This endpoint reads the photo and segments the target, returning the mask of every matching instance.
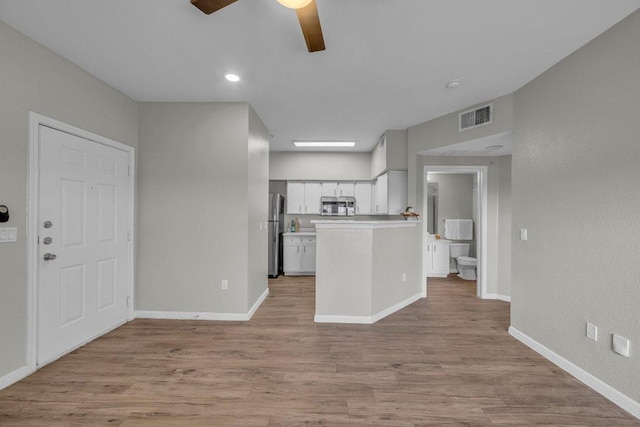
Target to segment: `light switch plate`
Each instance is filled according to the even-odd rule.
[[[17,241],[17,227],[0,227],[0,243],[12,243]]]
[[[613,334],[613,351],[625,357],[629,357],[629,351],[630,343],[628,339],[619,335]]]
[[[528,239],[528,234],[527,229],[520,229],[520,240],[525,241],[529,240]]]
[[[598,330],[597,326],[591,323],[587,322],[586,327],[586,336],[592,340],[597,342],[598,338],[597,337],[597,330]]]

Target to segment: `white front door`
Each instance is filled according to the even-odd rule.
[[[38,239],[38,282],[37,365],[43,365],[111,329],[127,320],[130,284],[129,239],[129,189],[128,156],[126,152],[40,125],[39,130],[40,163],[39,168]]]

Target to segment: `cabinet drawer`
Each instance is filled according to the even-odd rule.
[[[306,237],[302,237],[302,243],[305,244],[309,245],[310,244],[315,245],[316,243],[316,237],[312,236],[308,236]]]
[[[299,245],[300,243],[301,238],[297,236],[284,236],[283,240],[283,244],[288,245]]]

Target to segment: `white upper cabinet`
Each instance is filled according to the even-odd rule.
[[[305,201],[305,183],[301,182],[287,182],[287,214],[300,214],[304,213]]]
[[[320,182],[287,182],[287,214],[320,214],[320,203],[322,186]]]
[[[322,184],[318,182],[306,182],[305,185],[305,214],[321,214],[321,209]]]
[[[356,215],[367,215],[372,213],[372,184],[369,182],[356,182],[354,185],[354,196],[356,200]]]
[[[313,181],[306,182],[300,181],[287,181],[287,214],[321,214],[321,197],[325,196],[334,197],[355,197],[356,202],[355,209],[355,215],[368,215],[372,214],[391,215],[398,214],[405,211],[407,200],[407,171],[390,171],[379,176],[373,183],[369,181],[329,181],[325,182]]]
[[[383,174],[376,179],[374,191],[374,214],[387,214],[388,208],[387,198],[388,180],[388,174]]]
[[[404,212],[407,204],[407,171],[390,171],[379,176],[375,181],[374,200],[374,213],[378,214],[395,215]]]
[[[350,196],[354,196],[355,194],[355,188],[354,190],[355,183],[353,182],[339,182],[337,186],[337,194],[339,197]]]
[[[334,197],[338,196],[338,183],[336,182],[322,182],[321,185],[322,189],[321,194],[323,196],[329,196]]]

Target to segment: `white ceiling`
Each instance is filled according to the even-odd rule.
[[[53,50],[137,101],[249,101],[272,133],[271,150],[293,151],[292,140],[357,140],[355,151],[370,151],[384,130],[404,128],[512,92],[640,7],[639,0],[317,0],[327,51],[308,54],[294,11],[284,8],[275,0],[241,0],[207,17],[186,0],[0,0],[0,19]],[[226,72],[237,72],[243,80],[235,85],[223,80]],[[461,79],[462,85],[453,91],[444,88],[445,83],[453,78]]]

